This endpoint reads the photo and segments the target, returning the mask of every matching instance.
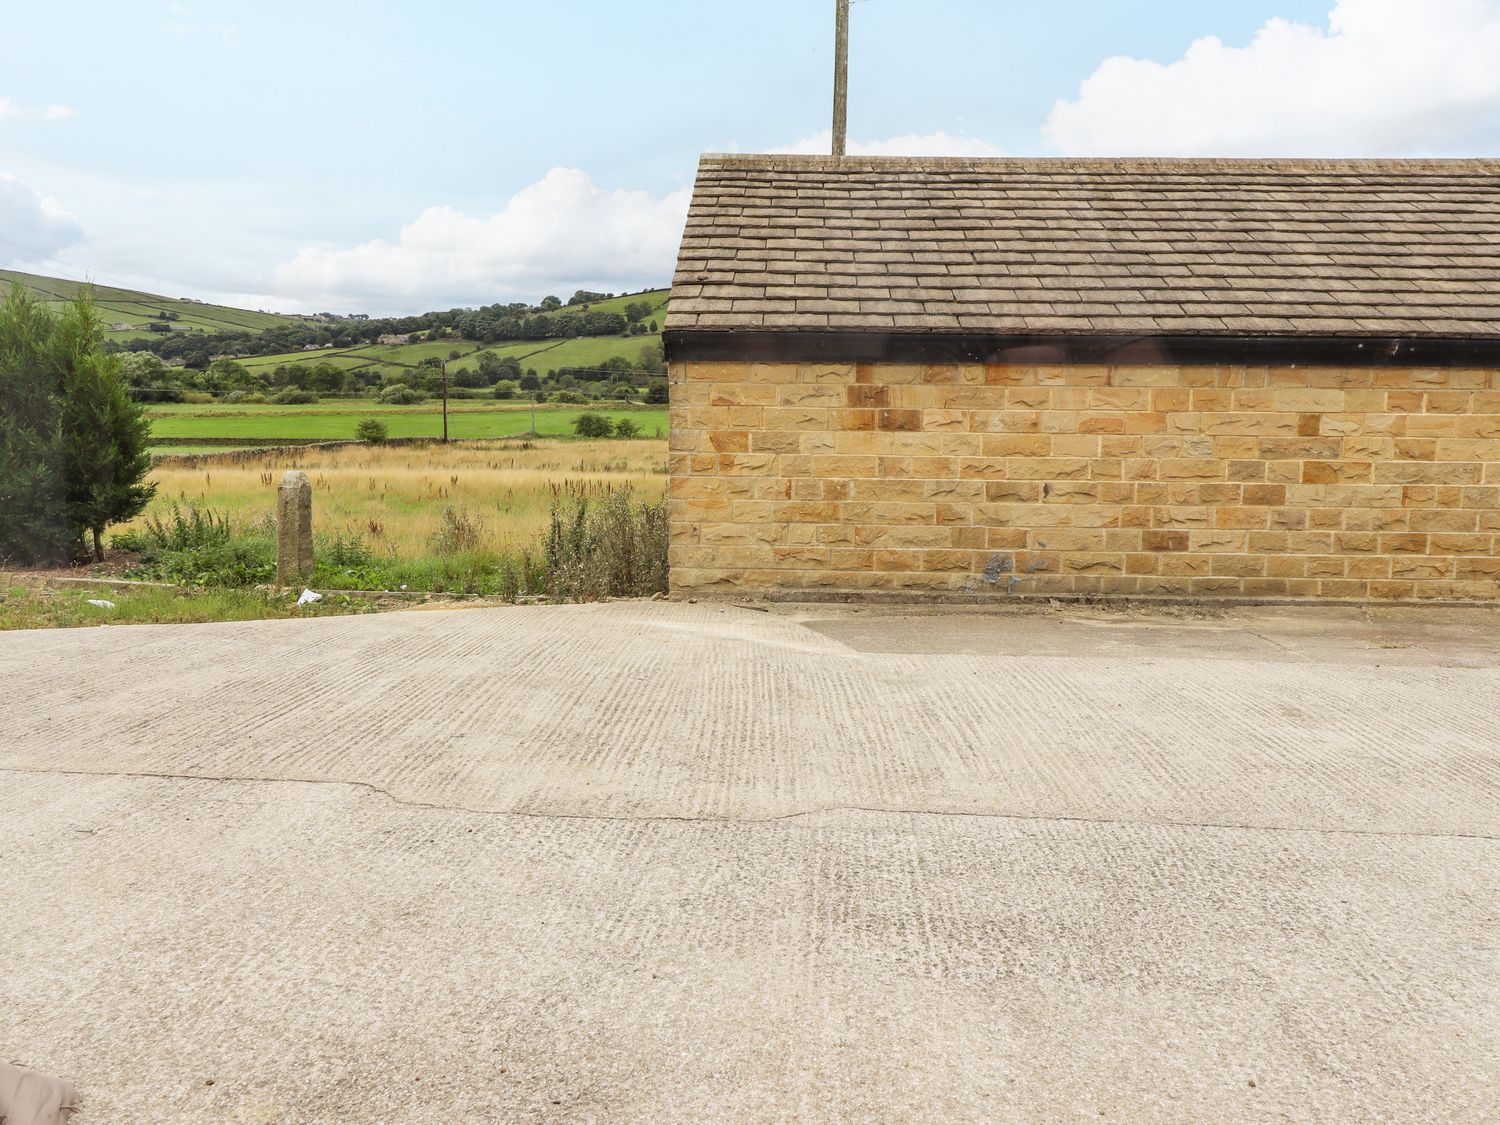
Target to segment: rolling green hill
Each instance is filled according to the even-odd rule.
[[[501,340],[487,346],[459,339],[391,345],[373,344],[349,348],[333,348],[266,355],[241,360],[245,367],[273,369],[278,366],[330,362],[345,370],[376,370],[383,374],[413,367],[429,356],[449,360],[452,367],[476,367],[480,353],[490,351],[501,357],[515,356],[526,370],[533,368],[543,374],[568,368],[596,367],[617,356],[635,361],[645,346],[661,342],[661,331],[653,334],[546,340]],[[622,313],[626,304],[645,300],[654,309],[647,322],[656,321],[659,331],[665,323],[670,292],[669,288],[602,301],[589,307],[593,310]]]
[[[457,350],[456,366],[475,366],[481,350],[518,358],[524,367],[540,372],[598,366],[617,356],[636,361],[644,346],[661,342],[660,332],[638,336],[588,337],[559,340],[501,340],[487,346],[459,339],[392,345],[371,344],[247,357],[241,361],[247,368],[269,370],[281,365],[307,365],[328,362],[343,369],[394,373],[414,367],[426,357],[449,358]],[[177,319],[169,321],[195,332],[242,330],[256,333],[281,324],[316,325],[320,318],[244,310],[95,284],[94,295],[106,327],[105,338],[122,343],[134,338],[153,336],[144,326],[165,311]],[[18,281],[54,309],[75,298],[84,283],[0,269],[0,291]],[[653,308],[646,322],[664,326],[670,292],[669,288],[607,299],[589,306],[590,310],[623,314],[626,304],[645,301]],[[130,329],[115,329],[116,324],[132,325]],[[577,306],[560,311],[581,311]]]
[[[281,324],[304,324],[316,322],[318,318],[245,310],[94,284],[95,297],[106,327],[106,338],[121,341],[150,335],[144,326],[163,312],[176,316],[174,323],[189,326],[190,330],[206,332],[241,330],[256,332]],[[85,283],[0,269],[0,288],[7,289],[14,282],[19,282],[54,308],[74,299]],[[115,329],[115,324],[131,324],[131,330]]]

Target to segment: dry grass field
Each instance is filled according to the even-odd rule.
[[[667,449],[665,441],[519,442],[514,440],[423,446],[356,446],[271,452],[246,460],[227,458],[158,465],[151,474],[159,493],[146,515],[166,513],[174,505],[213,508],[244,528],[263,523],[274,515],[277,485],[288,468],[306,471],[313,485],[315,533],[321,537],[357,536],[378,553],[407,558],[425,555],[449,525],[448,510],[464,515],[478,538],[466,547],[499,552],[532,544],[545,528],[555,493],[572,490],[601,495],[628,485],[639,498],[658,501],[665,492]]]

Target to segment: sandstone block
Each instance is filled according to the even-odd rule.
[[[312,528],[312,485],[304,472],[292,470],[285,473],[278,489],[277,528],[277,583],[283,586],[296,585],[310,578],[314,566]]]

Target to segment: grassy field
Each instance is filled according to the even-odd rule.
[[[93,294],[106,327],[105,338],[121,341],[154,335],[145,331],[115,332],[109,326],[120,321],[142,326],[163,311],[177,314],[179,324],[186,324],[197,330],[209,332],[240,329],[258,331],[284,323],[306,324],[305,318],[225,307],[95,284]],[[19,281],[55,310],[76,298],[84,283],[0,269],[0,285],[8,289],[12,282]]]
[[[647,320],[656,319],[659,325],[665,320],[670,290],[662,289],[639,294],[625,295],[594,303],[590,307],[590,311],[609,312],[624,315],[626,305],[644,300],[652,305],[652,314]]]
[[[542,373],[573,367],[591,367],[603,364],[606,360],[619,356],[635,361],[646,345],[660,342],[660,335],[645,335],[636,337],[586,337],[560,341],[516,342],[495,345],[485,350],[492,351],[500,357],[513,356],[521,362],[523,369],[533,368]]]
[[[378,417],[387,424],[390,437],[441,437],[442,418],[440,404],[430,402],[412,406],[384,406],[372,402],[347,400],[298,406],[199,406],[180,404],[153,407],[149,412],[154,445],[190,445],[204,439],[280,439],[292,441],[352,440],[357,423],[366,417]],[[528,434],[532,425],[532,412],[528,407],[509,405],[492,400],[465,400],[449,404],[449,436],[456,440],[487,439]],[[593,411],[612,419],[629,418],[638,425],[644,438],[665,438],[668,427],[666,408],[618,408]],[[565,438],[573,433],[573,422],[587,407],[540,406],[535,411],[537,435]]]
[[[326,541],[336,536],[357,537],[384,558],[418,559],[435,551],[451,524],[449,510],[467,520],[474,533],[463,549],[483,555],[532,545],[545,528],[554,497],[568,491],[598,496],[627,487],[642,499],[659,500],[665,492],[667,451],[665,441],[536,443],[496,441],[449,446],[356,446],[277,453],[242,461],[159,466],[151,474],[159,492],[147,514],[130,526],[140,528],[151,515],[165,516],[174,505],[212,508],[242,527],[266,523],[274,514],[277,487],[286,469],[302,469],[313,483],[315,535]]]

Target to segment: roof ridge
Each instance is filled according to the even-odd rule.
[[[1366,173],[1476,172],[1500,174],[1500,158],[1471,157],[1449,158],[1409,158],[1087,157],[939,157],[871,156],[835,157],[830,155],[706,153],[700,159],[700,169],[857,171],[952,170],[996,171],[1191,172],[1196,171]]]

